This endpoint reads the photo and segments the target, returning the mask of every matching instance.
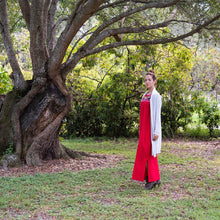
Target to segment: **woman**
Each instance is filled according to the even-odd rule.
[[[132,178],[133,180],[142,181],[146,180],[145,189],[150,190],[156,186],[160,184],[160,176],[158,163],[157,158],[157,154],[161,152],[161,138],[162,134],[161,129],[161,110],[162,102],[160,94],[156,91],[155,86],[156,82],[156,78],[153,70],[150,70],[145,77],[145,84],[147,88],[147,92],[143,96],[140,105],[140,113],[139,136],[139,141],[136,156],[133,172]]]

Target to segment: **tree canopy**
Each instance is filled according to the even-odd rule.
[[[207,35],[207,31],[213,40],[217,36],[219,24],[219,1],[189,1],[171,0],[159,1],[139,0],[103,1],[85,0],[75,1],[41,0],[35,1],[21,0],[17,1],[9,0],[10,1],[2,0],[0,9],[1,15],[1,31],[9,60],[13,70],[14,84],[15,88],[20,88],[24,84],[22,74],[16,59],[12,41],[10,37],[10,32],[17,29],[13,26],[25,26],[29,30],[30,36],[30,49],[34,78],[40,77],[46,68],[52,79],[60,73],[64,79],[68,74],[82,58],[104,50],[126,45],[147,45],[168,43],[183,39],[197,33]],[[10,10],[10,27],[8,18],[7,5]],[[67,57],[65,56],[69,48],[71,48]]]

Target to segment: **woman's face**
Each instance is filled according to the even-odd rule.
[[[148,90],[152,90],[155,86],[156,81],[154,81],[152,76],[150,75],[146,75],[145,78],[145,84]]]

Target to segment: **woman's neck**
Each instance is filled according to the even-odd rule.
[[[149,88],[148,91],[149,95],[150,93],[151,95],[154,88],[153,86],[153,88]]]

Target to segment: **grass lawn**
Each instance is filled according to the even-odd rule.
[[[114,139],[116,140],[86,138],[86,139],[63,140],[63,144],[73,149],[94,153],[107,154],[113,154],[127,157],[115,166],[117,167],[88,170],[83,170],[76,172],[65,171],[60,173],[25,175],[18,177],[0,177],[0,219],[105,219],[190,219],[209,220],[220,219],[220,191],[219,184],[220,177],[219,173],[220,159],[219,145],[218,141],[198,141],[164,140],[162,148],[162,152],[158,157],[160,168],[162,184],[157,188],[147,192],[144,188],[144,183],[137,183],[130,180],[132,173],[138,139]]]

